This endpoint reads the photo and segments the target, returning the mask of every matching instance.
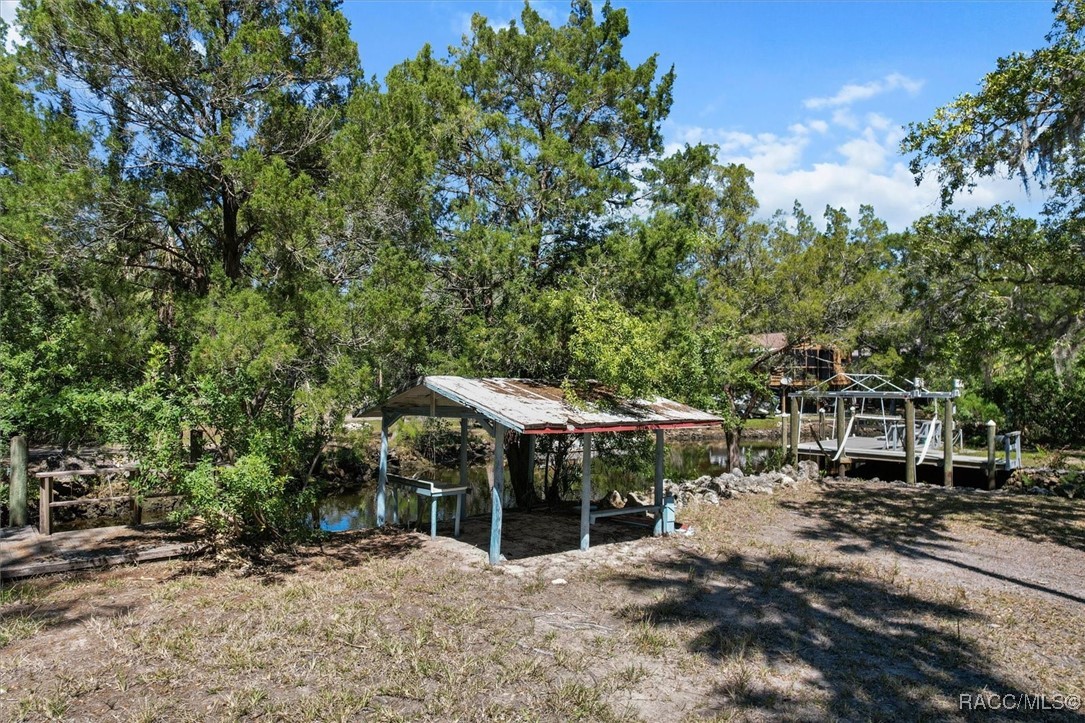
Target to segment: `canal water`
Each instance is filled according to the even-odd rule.
[[[663,474],[670,479],[695,479],[703,475],[715,476],[727,471],[727,451],[724,445],[687,442],[668,444]],[[327,497],[321,503],[318,510],[320,529],[333,532],[372,527],[375,519],[375,488],[369,485],[360,490]],[[649,490],[653,483],[650,476],[632,473],[625,469],[608,466],[601,458],[593,461],[592,478],[593,496],[598,497],[613,490],[624,492]],[[487,466],[470,466],[468,475],[472,490],[467,497],[468,515],[481,514],[489,511],[490,499]],[[762,471],[779,444],[743,445],[744,472],[753,473]],[[435,466],[417,470],[414,476],[444,483],[459,483],[459,468]],[[416,497],[412,494],[400,494],[399,513],[401,519],[414,519],[416,512]],[[454,514],[454,500],[446,499],[439,502],[438,520],[444,520]],[[505,491],[506,505],[512,505],[511,487],[506,480]],[[386,503],[392,505],[392,496],[389,492]],[[422,519],[428,519],[428,512],[423,510]]]

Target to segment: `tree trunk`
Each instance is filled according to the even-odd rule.
[[[229,279],[235,281],[241,278],[241,250],[237,224],[239,209],[237,200],[229,183],[224,181],[221,188],[222,200],[223,233],[222,240],[222,259],[224,272]]]
[[[522,435],[510,431],[505,437],[505,448],[510,480],[513,490],[516,506],[523,509],[529,508],[538,501],[534,483],[529,467],[529,439],[527,435]]]
[[[728,463],[729,469],[741,468],[743,464],[743,457],[740,444],[741,438],[741,429],[734,429],[736,430],[726,429],[725,434],[728,456]]]
[[[565,461],[567,457],[571,435],[562,435],[556,438],[551,437],[551,445],[547,455],[548,462],[552,456],[550,479],[545,491],[546,504],[551,507],[557,507],[561,504],[563,492]]]

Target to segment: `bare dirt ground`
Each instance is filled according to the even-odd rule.
[[[749,496],[683,513],[695,534],[657,540],[609,521],[593,528],[593,549],[580,554],[574,516],[508,513],[505,520],[507,563],[493,570],[485,564],[486,521],[470,519],[463,541],[404,532],[343,533],[316,547],[250,569],[218,569],[209,561],[155,563],[109,571],[42,578],[4,588],[0,604],[0,718],[6,720],[778,720],[1073,720],[1078,713],[1050,708],[1056,697],[1085,694],[1085,506],[1080,501],[861,483],[813,484],[773,496]],[[960,711],[959,695],[1047,694],[1048,710]]]

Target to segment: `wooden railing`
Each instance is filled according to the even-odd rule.
[[[143,515],[143,500],[150,499],[173,498],[180,495],[168,494],[135,495],[131,493],[101,497],[83,497],[75,499],[58,501],[54,499],[53,480],[59,478],[89,476],[100,476],[104,474],[134,471],[138,469],[138,465],[124,465],[124,466],[89,469],[60,470],[38,473],[34,475],[39,484],[39,534],[52,535],[52,510],[65,507],[71,507],[103,502],[116,502],[129,501],[133,524],[141,524]]]

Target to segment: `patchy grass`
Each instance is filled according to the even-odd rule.
[[[722,720],[951,720],[962,717],[957,696],[969,692],[1082,694],[1085,690],[1085,589],[1085,506],[1075,501],[852,484],[810,486],[772,496],[750,496],[683,512],[696,533],[691,538],[645,539],[531,559],[493,571],[453,546],[405,533],[344,533],[323,547],[277,559],[264,568],[237,572],[177,561],[24,583],[0,591],[0,719],[246,720],[663,720],[677,717]]]

